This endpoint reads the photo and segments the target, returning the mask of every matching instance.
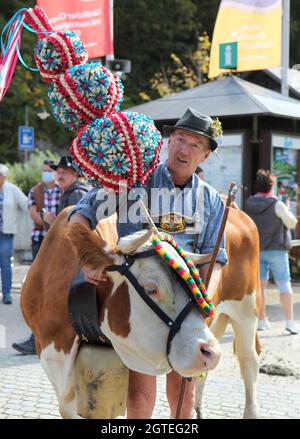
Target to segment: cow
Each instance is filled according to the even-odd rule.
[[[152,247],[149,240],[153,230],[145,230],[117,241],[116,225],[113,217],[102,221],[94,231],[81,224],[68,224],[67,217],[68,207],[58,217],[50,229],[27,275],[21,291],[21,307],[25,320],[35,335],[37,352],[41,363],[57,395],[60,413],[63,418],[78,418],[74,366],[80,341],[74,330],[70,319],[68,305],[68,294],[72,280],[80,267],[87,267],[100,272],[111,266],[125,263],[125,255],[134,255]],[[219,344],[205,323],[200,311],[194,305],[186,316],[170,344],[169,354],[165,353],[170,329],[138,295],[131,283],[119,273],[114,271],[107,274],[107,280],[99,283],[97,287],[100,326],[103,334],[109,339],[118,355],[128,368],[143,373],[155,375],[168,373],[172,368],[183,376],[198,376],[201,372],[213,369],[217,365],[220,355]],[[150,297],[169,318],[175,320],[181,310],[186,307],[189,301],[185,290],[177,278],[175,272],[157,255],[149,257],[136,259],[130,270]],[[190,255],[196,265],[210,257],[204,255]]]
[[[259,368],[259,356],[261,348],[257,332],[257,319],[260,302],[259,257],[259,237],[257,228],[252,219],[234,204],[229,210],[226,232],[226,247],[228,258],[228,264],[223,268],[219,287],[213,298],[216,308],[216,317],[208,324],[211,330],[218,340],[222,337],[226,329],[227,324],[231,322],[234,338],[234,350],[239,362],[241,374],[244,382],[246,398],[244,412],[244,418],[258,418],[257,387]],[[197,387],[195,408],[199,417],[201,417],[201,405],[205,378],[198,381]]]

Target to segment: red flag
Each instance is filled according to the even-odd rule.
[[[110,14],[110,0],[37,0],[37,5],[45,10],[51,24],[56,31],[67,29],[76,31],[88,51],[89,58],[101,57],[109,54],[113,54],[113,45],[111,29]]]

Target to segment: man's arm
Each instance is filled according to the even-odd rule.
[[[101,196],[97,198],[97,190],[92,190],[83,197],[69,213],[69,224],[78,223],[82,224],[86,226],[90,229],[94,229],[101,217],[98,218],[96,212],[103,199]],[[97,285],[100,280],[106,280],[107,276],[101,272],[94,270],[82,268],[86,281],[93,284]]]
[[[41,226],[43,226],[43,222],[41,218],[40,213],[37,211],[36,206],[37,205],[31,205],[33,206],[29,207],[29,213],[31,218],[34,222],[35,223]]]
[[[88,227],[88,228],[92,228],[91,227],[90,221],[87,218],[80,214],[75,212],[70,218],[69,220],[69,224],[75,223],[79,223],[84,225]]]

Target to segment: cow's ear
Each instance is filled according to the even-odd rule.
[[[108,244],[96,233],[95,233],[86,226],[79,223],[71,223],[67,228],[64,235],[68,238],[71,244],[77,252],[79,260],[79,264],[82,268],[84,266],[96,270],[100,270],[98,269],[113,264],[113,256],[109,249]]]
[[[131,254],[135,253],[138,248],[140,247],[150,239],[153,233],[153,232],[153,229],[145,230],[140,231],[128,236],[124,237],[121,238],[118,243],[117,247],[117,251],[119,251],[124,254]]]
[[[206,263],[210,261],[212,257],[212,254],[199,254],[187,252],[185,252],[187,256],[191,259],[194,265],[200,265]]]

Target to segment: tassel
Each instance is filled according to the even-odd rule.
[[[0,70],[0,102],[1,102],[9,88],[15,69],[18,58],[23,65],[28,69],[34,71],[38,71],[38,69],[29,67],[24,61],[20,53],[21,41],[21,32],[23,27],[41,37],[45,34],[52,33],[53,30],[45,14],[41,8],[35,7],[32,9],[23,8],[16,12],[14,15],[4,27],[1,36]]]
[[[2,100],[8,89],[12,79],[18,57],[18,52],[20,47],[21,41],[22,20],[25,13],[26,9],[21,9],[15,14],[5,26],[2,32],[1,37],[0,71],[0,101]],[[3,40],[5,34],[5,42]]]

